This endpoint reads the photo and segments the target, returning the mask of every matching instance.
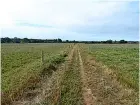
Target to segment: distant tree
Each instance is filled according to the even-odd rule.
[[[61,42],[63,41],[59,38],[58,37],[57,42],[61,43],[59,42]]]
[[[13,39],[13,43],[20,43],[21,42],[20,38],[14,37]]]
[[[30,39],[30,43],[36,43],[36,39]]]
[[[107,40],[106,43],[112,44],[110,43],[114,42],[110,39],[111,40]]]
[[[115,43],[117,43],[116,39],[114,42]]]
[[[105,41],[101,41],[101,43],[108,43]]]
[[[120,40],[119,43],[126,43],[128,42],[124,40]]]
[[[66,40],[67,44],[69,41],[70,40]]]
[[[26,38],[23,38],[22,41],[22,43],[30,43],[31,42],[30,39]]]
[[[62,41],[60,38],[58,42],[58,39],[54,39],[54,43],[61,42],[62,42]]]
[[[6,37],[5,38],[1,38],[1,43],[11,43],[12,41],[10,38]]]

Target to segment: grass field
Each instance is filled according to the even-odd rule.
[[[31,83],[31,81],[34,83],[38,81],[39,79],[39,75],[42,71],[44,67],[44,66],[41,59],[42,57],[41,53],[43,50],[43,55],[45,66],[46,67],[51,64],[55,65],[60,62],[64,60],[64,53],[70,48],[69,45],[70,44],[2,44],[1,48],[2,62],[2,91],[6,96],[2,97],[4,98],[8,97],[11,99],[12,99],[20,93],[25,87]]]
[[[2,71],[2,99],[3,105],[40,105],[40,104],[44,105],[48,104],[51,105],[52,103],[66,105],[81,105],[94,103],[96,105],[111,105],[116,103],[123,105],[138,105],[138,96],[139,62],[139,51],[138,44],[57,44],[54,43],[50,44],[2,44],[1,48],[1,55],[2,63],[1,61]],[[107,70],[111,70],[114,75],[109,75],[104,72]],[[17,104],[16,102],[21,102]]]
[[[133,88],[137,90],[138,90],[139,86],[138,82],[139,80],[139,49],[138,44],[95,44],[93,45],[85,45],[86,49],[90,55],[92,55],[95,59],[96,61],[101,62],[102,62],[102,64],[106,65],[113,70],[115,70],[112,72],[115,72],[117,74],[119,81],[123,83],[123,84]]]

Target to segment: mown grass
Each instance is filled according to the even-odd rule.
[[[2,48],[1,52],[2,60],[2,98],[3,101],[7,101],[7,103],[9,103],[8,101],[14,100],[22,95],[23,90],[28,86],[36,84],[40,79],[40,74],[43,73],[44,68],[49,68],[51,64],[52,65],[55,65],[64,61],[64,58],[68,52],[68,49],[70,49],[68,44],[2,44]],[[44,64],[46,65],[42,65],[41,58],[41,51],[45,52],[44,53]]]
[[[123,84],[133,88],[136,90],[138,90],[139,84],[139,53],[139,49],[138,44],[121,44],[116,45],[112,44],[94,44],[92,45],[85,45],[85,46],[88,50],[89,54],[90,54],[95,57],[95,60],[99,62],[101,62],[106,65],[113,70],[117,75],[119,81]]]
[[[78,59],[76,59],[78,55],[75,55],[75,53],[72,61],[72,64],[71,64],[69,69],[64,73],[64,77],[61,85],[61,94],[60,105],[83,105],[82,92],[81,88],[82,85],[80,77],[79,64],[79,63]]]

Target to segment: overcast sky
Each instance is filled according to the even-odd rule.
[[[135,0],[129,1],[131,0],[3,0],[0,4],[0,17],[1,37],[8,37],[12,38],[14,37],[25,38],[23,37],[31,38],[50,39],[57,38],[61,38],[64,40],[68,39],[71,40],[108,40],[106,39],[118,40],[122,39],[129,40],[139,40],[139,2]]]

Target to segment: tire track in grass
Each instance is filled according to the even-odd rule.
[[[63,81],[61,85],[62,85],[61,88],[62,86],[61,91],[61,100],[60,105],[83,105],[82,93],[81,86],[82,86],[81,79],[79,74],[80,74],[79,68],[79,64],[78,55],[76,51],[76,47],[75,45],[73,56],[70,64],[66,70],[64,74],[64,76]]]
[[[91,89],[90,88],[89,89],[86,81],[86,77],[84,71],[83,63],[79,49],[78,50],[78,54],[79,58],[80,68],[81,80],[83,84],[82,87],[83,92],[84,104],[87,105],[94,105],[95,101],[94,102],[94,97],[93,97]]]

